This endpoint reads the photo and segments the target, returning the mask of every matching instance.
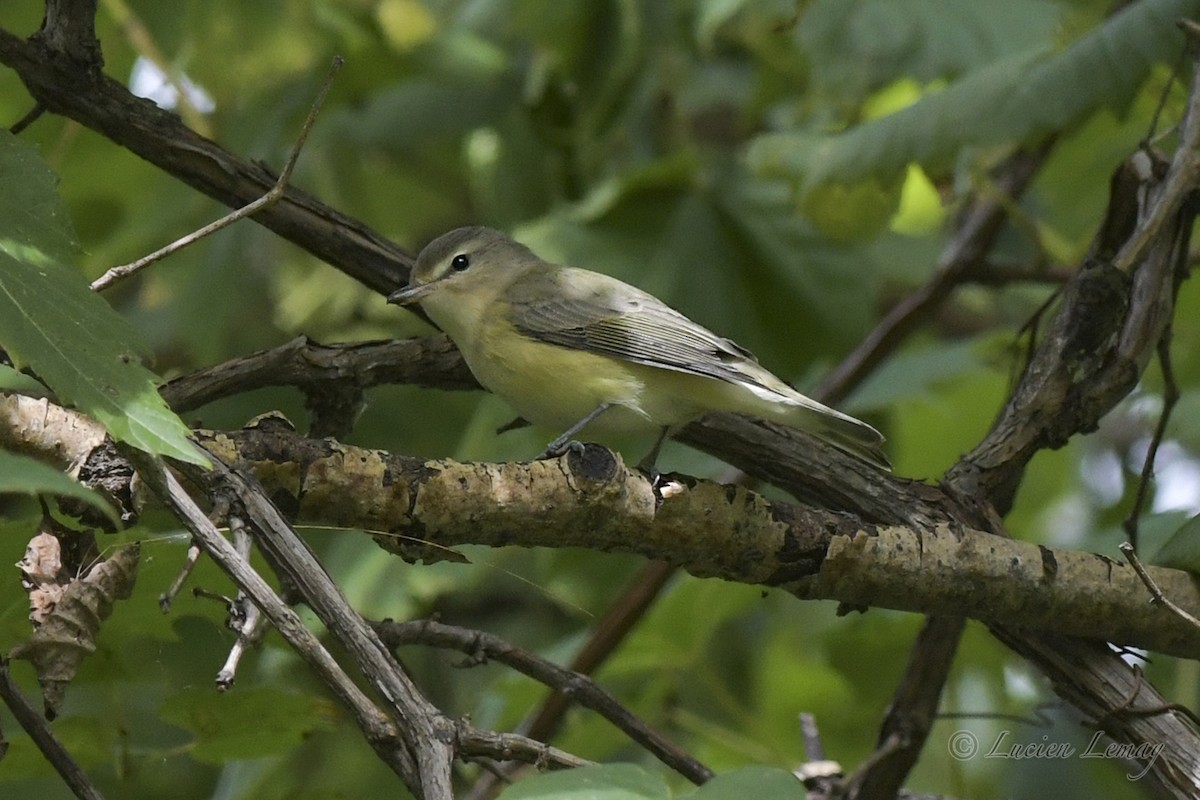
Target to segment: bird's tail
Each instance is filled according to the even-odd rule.
[[[891,465],[882,447],[885,440],[882,434],[869,424],[824,405],[792,390],[788,392],[786,405],[777,404],[774,418],[783,424],[812,433],[837,448],[890,472]]]

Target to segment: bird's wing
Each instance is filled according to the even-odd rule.
[[[747,385],[764,400],[783,399],[793,410],[783,422],[809,431],[845,451],[890,470],[890,466],[880,447],[883,437],[871,426],[804,396],[759,365],[753,354],[728,339],[720,337],[662,303],[651,295],[607,276],[564,268],[527,276],[508,288],[508,320],[520,332],[536,340],[568,348],[598,353],[648,366]]]
[[[647,293],[608,276],[563,268],[528,277],[509,288],[510,321],[521,333],[546,343],[603,354],[644,365],[734,382],[747,382],[778,392],[774,377],[760,366],[752,353],[733,342],[709,331]]]

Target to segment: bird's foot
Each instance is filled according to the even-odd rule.
[[[664,481],[664,476],[653,463],[647,463],[644,461],[636,464],[636,469],[645,476],[656,490]]]
[[[585,444],[577,440],[572,439],[564,440],[556,439],[547,446],[536,458],[536,460],[542,460],[559,458],[569,452],[573,452],[577,455],[582,455],[585,450]]]

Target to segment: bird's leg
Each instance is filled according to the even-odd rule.
[[[656,441],[649,453],[638,462],[637,468],[651,477],[652,482],[656,482],[659,474],[655,467],[658,458],[664,443],[669,434],[670,430],[669,426],[663,426]]]
[[[603,403],[573,424],[557,438],[548,444],[544,451],[538,456],[538,460],[561,456],[570,446],[572,437],[607,410],[612,407],[613,403]]]

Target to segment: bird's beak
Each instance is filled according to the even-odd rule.
[[[402,306],[412,305],[419,302],[436,287],[434,283],[427,283],[425,284],[411,284],[400,289],[394,292],[387,297],[387,303]]]

